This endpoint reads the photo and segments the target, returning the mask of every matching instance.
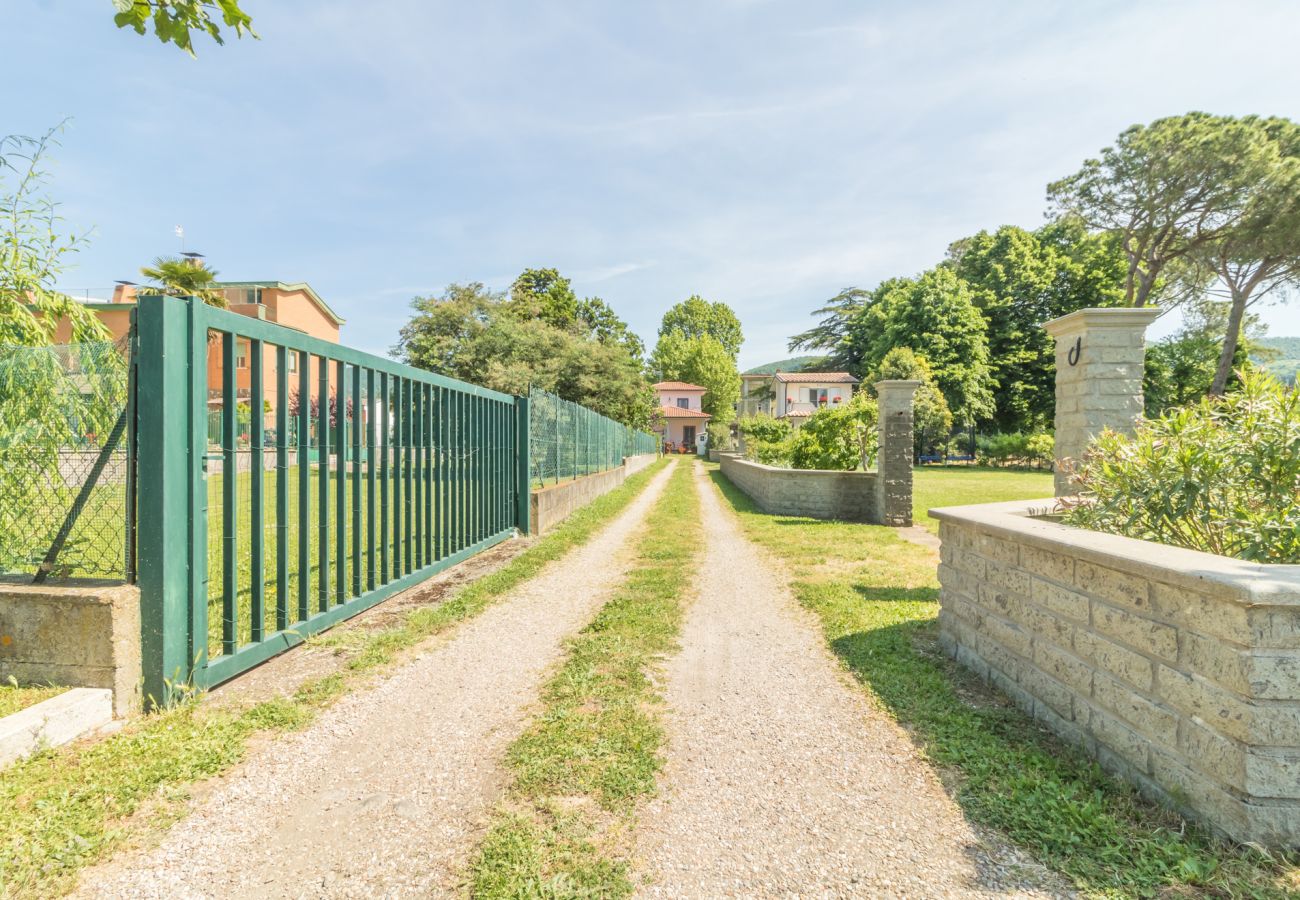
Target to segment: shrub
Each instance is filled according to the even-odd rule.
[[[1054,440],[1052,434],[1044,432],[1034,433],[1013,432],[1004,434],[980,435],[977,439],[977,462],[983,465],[1000,466],[1014,465],[1039,467],[1045,465],[1050,466],[1054,458]]]
[[[1066,513],[1067,523],[1091,529],[1258,562],[1300,563],[1300,396],[1262,372],[1242,373],[1241,390],[1220,399],[1208,399],[1141,424],[1131,438],[1107,431],[1092,443],[1078,477],[1084,500]]]
[[[790,453],[792,467],[800,469],[826,469],[851,471],[860,467],[866,469],[871,465],[877,450],[877,424],[878,414],[876,402],[862,390],[854,396],[849,403],[836,407],[827,407],[816,411],[794,435]]]
[[[738,430],[744,437],[744,454],[746,459],[768,465],[779,466],[788,466],[790,462],[792,428],[788,422],[765,414],[760,414],[742,419],[738,422]]]
[[[706,428],[708,436],[708,447],[712,450],[724,451],[733,449],[734,444],[729,423],[711,421]]]

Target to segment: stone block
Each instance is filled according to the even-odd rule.
[[[1075,562],[1069,555],[1054,553],[1034,546],[1022,546],[1019,552],[1019,566],[1033,575],[1061,583],[1073,582]]]
[[[1178,634],[1174,628],[1107,604],[1096,601],[1092,603],[1092,624],[1096,630],[1144,653],[1163,658],[1172,662],[1178,659]]]
[[[1095,672],[1093,678],[1092,701],[1094,705],[1116,715],[1137,731],[1147,737],[1171,748],[1178,746],[1178,725],[1179,717],[1176,712],[1137,693],[1130,687],[1101,672]]]
[[[1031,602],[1023,602],[1018,609],[1018,619],[1034,634],[1045,638],[1058,646],[1073,647],[1076,626],[1068,621]]]
[[[1053,645],[1045,641],[1036,641],[1033,650],[1033,662],[1040,669],[1062,683],[1070,687],[1083,697],[1091,696],[1094,671],[1089,665],[1064,649]]]
[[[1084,594],[1035,578],[1032,583],[1031,599],[1053,613],[1086,623],[1089,619],[1090,599]]]
[[[1076,633],[1074,647],[1077,654],[1096,668],[1113,675],[1144,691],[1150,691],[1153,683],[1153,662],[1145,656],[1091,632],[1081,630]]]
[[[1089,704],[1088,709],[1087,729],[1097,741],[1118,755],[1140,772],[1150,774],[1149,754],[1150,744],[1148,740],[1113,715]]]
[[[1149,595],[1149,582],[1142,577],[1101,566],[1081,559],[1076,562],[1074,583],[1077,590],[1090,595],[1101,598],[1120,605],[1127,605],[1138,611],[1148,611],[1151,607]]]

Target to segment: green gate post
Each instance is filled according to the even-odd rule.
[[[194,367],[192,359],[193,300],[146,294],[139,299],[137,315],[138,339],[137,449],[138,491],[137,549],[141,603],[141,645],[144,699],[150,707],[166,706],[175,699],[172,688],[189,681],[191,674],[189,610],[196,579],[192,550],[194,544],[206,545],[206,521],[197,515],[194,483],[199,461],[195,454],[193,409],[204,410],[206,405],[192,406]]]
[[[521,533],[526,536],[530,533],[530,494],[531,490],[530,475],[530,404],[529,396],[515,397],[516,423],[516,446],[515,450],[517,469],[517,525]]]

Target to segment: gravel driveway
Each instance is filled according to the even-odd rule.
[[[81,877],[82,897],[361,897],[446,895],[455,893],[458,876],[506,782],[499,763],[509,742],[520,733],[544,676],[561,657],[563,639],[589,622],[627,572],[633,537],[670,476],[673,466],[658,475],[618,518],[591,539],[371,688],[343,698],[303,732],[261,744],[152,850],[124,854]]]
[[[976,835],[901,728],[853,685],[827,650],[813,616],[800,608],[773,563],[749,541],[697,466],[707,544],[681,641],[682,652],[667,665],[669,750],[660,793],[639,815],[638,855],[644,895],[676,897],[865,896],[939,897],[1031,894]]]

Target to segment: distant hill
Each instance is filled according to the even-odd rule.
[[[1287,383],[1294,383],[1298,372],[1300,372],[1300,337],[1266,337],[1254,342],[1260,347],[1272,351],[1271,358],[1254,357],[1254,361],[1280,380]]]
[[[824,361],[825,357],[819,356],[801,356],[774,362],[751,368],[742,374],[755,375],[761,374],[768,375],[773,374],[777,371],[788,372],[796,372],[815,367]]]

